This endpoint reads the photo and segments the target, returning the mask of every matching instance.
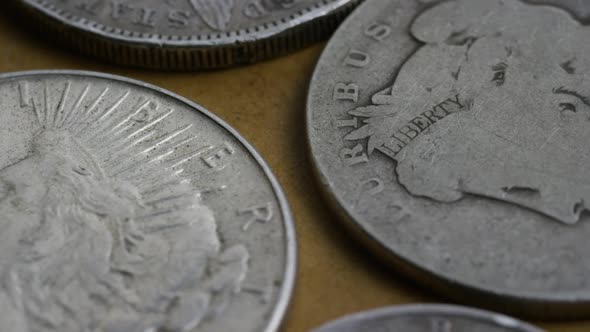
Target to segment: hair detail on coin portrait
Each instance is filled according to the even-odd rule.
[[[42,97],[21,102],[38,128],[32,139],[28,155],[0,170],[0,212],[2,227],[2,246],[0,284],[0,326],[13,332],[70,331],[124,332],[171,331],[187,331],[197,326],[205,319],[220,313],[240,288],[248,269],[249,252],[241,244],[225,249],[220,241],[214,214],[202,201],[201,194],[191,179],[183,176],[183,169],[192,158],[202,153],[203,149],[180,153],[178,147],[192,145],[196,137],[189,134],[190,124],[165,134],[152,129],[172,114],[174,110],[146,112],[151,100],[142,99],[133,110],[121,109],[130,97],[130,93],[108,87],[100,89],[68,83],[64,86],[31,83]],[[51,95],[61,95],[60,101],[51,100]]]
[[[378,150],[396,161],[397,180],[414,196],[429,198],[442,203],[456,202],[467,195],[489,198],[533,210],[563,224],[576,224],[590,208],[590,182],[587,175],[590,163],[590,78],[590,29],[561,8],[524,2],[519,0],[454,0],[438,4],[418,15],[411,28],[412,35],[423,44],[402,66],[391,87],[391,103],[356,108],[349,113],[365,119],[364,125],[348,135],[347,140],[368,139],[368,152]]]

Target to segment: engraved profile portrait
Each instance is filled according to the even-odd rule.
[[[576,224],[590,207],[590,184],[587,176],[590,163],[590,78],[590,29],[565,10],[554,6],[534,4],[518,0],[453,0],[440,3],[418,15],[411,27],[411,33],[421,44],[400,68],[391,87],[374,96],[372,105],[351,110],[350,114],[363,119],[363,124],[347,136],[347,140],[368,139],[368,153],[379,151],[395,160],[398,182],[413,196],[426,198],[443,203],[452,203],[470,195],[514,205],[534,211],[562,224]]]
[[[167,133],[152,130],[157,124],[171,114],[172,110],[145,117],[146,100],[132,110],[119,109],[130,92],[120,93],[67,84],[61,90],[61,99],[52,103],[49,91],[56,87],[45,87],[44,97],[24,101],[36,127],[27,155],[0,170],[1,267],[0,272],[0,327],[15,332],[68,331],[119,332],[188,331],[222,311],[240,287],[248,268],[248,251],[241,245],[225,248],[218,237],[215,215],[204,203],[193,179],[184,175],[184,165],[203,150],[179,154],[178,146],[189,146],[195,137],[190,135],[192,124]]]

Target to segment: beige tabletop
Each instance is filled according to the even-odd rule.
[[[296,289],[290,310],[284,326],[284,332],[306,331],[341,316],[382,306],[424,302],[445,302],[444,298],[439,297],[405,279],[394,271],[383,266],[347,235],[334,214],[328,208],[312,175],[305,135],[305,103],[308,83],[323,45],[317,45],[289,56],[255,65],[215,72],[195,73],[169,73],[144,71],[107,65],[64,50],[27,31],[21,31],[17,23],[8,19],[6,15],[0,15],[0,72],[43,69],[74,69],[98,71],[127,76],[155,84],[196,101],[229,123],[253,144],[270,165],[284,188],[292,208],[296,225],[299,245],[299,262]],[[590,332],[590,321],[582,322],[537,324],[551,332]]]

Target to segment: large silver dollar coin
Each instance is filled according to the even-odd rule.
[[[283,54],[322,39],[332,32],[345,16],[360,0],[116,0],[16,0],[40,24],[43,33],[66,43],[81,52],[121,64],[161,69],[192,69],[217,68],[254,62]]]
[[[359,234],[397,266],[414,277],[457,298],[493,306],[500,310],[544,316],[577,316],[590,314],[590,218],[589,151],[586,143],[590,140],[590,28],[584,24],[590,15],[590,1],[458,0],[454,1],[372,0],[360,7],[339,29],[319,62],[309,92],[307,124],[313,159],[322,183],[332,201]]]
[[[343,318],[314,330],[313,332],[356,332],[361,331],[384,332],[542,332],[540,329],[506,316],[484,311],[463,307],[444,305],[411,305],[405,306],[385,308],[359,313]]]
[[[46,332],[276,331],[286,310],[294,280],[295,241],[292,223],[285,199],[275,179],[256,152],[228,126],[199,106],[158,88],[124,78],[85,72],[52,71],[5,74],[0,76],[0,278],[0,330],[18,332]]]

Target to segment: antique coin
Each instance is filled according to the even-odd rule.
[[[360,0],[115,0],[16,0],[33,17],[45,35],[50,35],[81,52],[120,64],[161,69],[197,69],[218,68],[253,62],[281,55],[327,37]]]
[[[413,305],[385,308],[359,313],[340,319],[314,330],[313,332],[356,332],[361,331],[384,332],[542,332],[540,329],[506,316],[481,310],[449,305],[436,305]]]
[[[203,108],[169,92],[140,82],[104,74],[69,71],[7,73],[0,76],[0,240],[1,247],[0,330],[19,332],[64,332],[95,331],[99,332],[214,331],[276,331],[287,306],[294,281],[295,259],[295,237],[287,203],[275,179],[257,153],[234,131]]]
[[[371,0],[360,7],[341,27],[325,51],[316,70],[309,92],[307,124],[313,159],[323,187],[338,210],[367,243],[388,257],[401,270],[450,296],[505,311],[548,317],[589,316],[590,310],[590,219],[590,186],[587,178],[590,162],[587,143],[590,139],[590,48],[590,27],[585,25],[590,13],[589,1],[558,1],[480,0],[430,1],[406,0],[385,1]]]

